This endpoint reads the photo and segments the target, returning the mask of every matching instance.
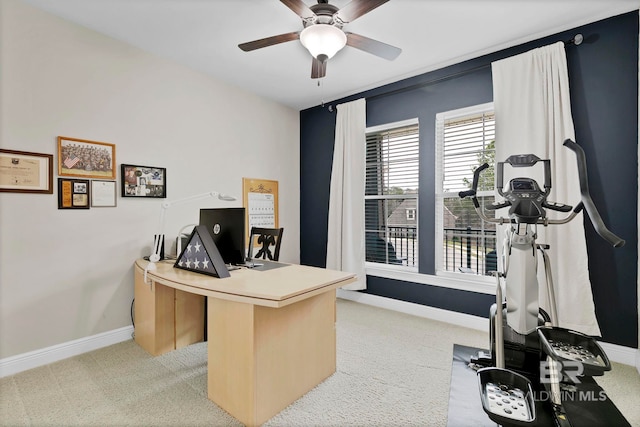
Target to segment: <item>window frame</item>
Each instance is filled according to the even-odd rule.
[[[418,275],[418,271],[419,267],[417,258],[415,266],[395,265],[393,264],[365,261],[365,268],[366,274],[371,275],[379,276],[379,271],[386,272],[398,272]],[[419,118],[415,118],[373,126],[365,128],[365,135],[383,132],[389,130],[411,126],[418,126],[418,138],[420,133],[419,128]],[[419,235],[419,211],[418,207],[419,201],[419,191],[415,194],[416,206],[415,212],[416,228],[416,237],[418,252],[418,258],[420,251],[420,241],[417,236]],[[380,195],[369,195],[363,194],[364,201],[371,200],[400,198],[401,196],[397,195],[387,195],[385,198]],[[402,198],[415,198],[413,197],[405,197],[402,195]],[[418,144],[420,150],[420,140]],[[421,166],[418,163],[418,168]],[[366,236],[366,227],[365,234]]]
[[[489,112],[494,112],[494,106],[493,102],[486,103],[465,107],[436,114],[435,137],[435,156],[436,162],[435,166],[436,174],[434,193],[435,193],[435,238],[434,245],[435,267],[435,276],[446,280],[451,288],[451,282],[464,282],[473,281],[477,283],[477,286],[472,286],[477,293],[486,290],[486,286],[497,283],[494,277],[475,274],[472,275],[460,272],[446,271],[442,269],[444,256],[441,249],[444,233],[444,220],[443,216],[444,198],[451,197],[452,192],[446,192],[442,191],[443,181],[443,174],[444,126],[446,121],[458,118]],[[479,191],[477,197],[491,197],[495,195],[495,190],[488,191]],[[496,244],[499,243],[498,236],[496,236]],[[493,286],[491,294],[495,292],[495,287]]]
[[[472,292],[489,295],[495,295],[496,289],[496,284],[495,279],[474,275],[468,275],[458,274],[453,277],[423,273],[419,273],[417,268],[411,270],[407,267],[388,264],[369,262],[365,262],[365,273],[369,276],[394,280],[404,281],[422,285],[435,286],[450,289]],[[376,126],[368,127],[366,133],[383,130],[391,127],[420,123],[418,118]],[[419,235],[420,223],[420,214],[419,209],[416,211],[417,219],[417,231]],[[418,244],[419,252],[427,243],[423,242]],[[480,104],[493,106],[493,102],[485,104]],[[419,165],[422,171],[425,165]],[[429,167],[435,168],[435,164]],[[436,245],[435,240],[431,244]],[[423,149],[424,144],[419,148]]]

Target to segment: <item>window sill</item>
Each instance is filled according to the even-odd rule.
[[[495,279],[475,276],[473,279],[466,280],[462,278],[447,276],[420,274],[415,270],[410,270],[404,267],[372,263],[366,263],[365,268],[366,275],[410,282],[466,291],[494,295],[496,288]],[[452,276],[462,276],[453,273]]]

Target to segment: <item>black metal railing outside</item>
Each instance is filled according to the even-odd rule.
[[[414,267],[418,265],[418,255],[417,232],[416,227],[402,226],[389,226],[389,242],[395,247],[396,257],[402,261],[402,265]]]
[[[495,230],[485,230],[468,228],[445,228],[443,243],[443,266],[445,271],[458,272],[470,274],[488,275],[497,268],[496,242],[496,235]],[[418,255],[419,251],[417,237],[417,230],[415,226],[389,226],[386,239],[381,237],[377,239],[378,244],[368,239],[367,248],[367,260],[370,261],[416,267],[418,263]],[[367,231],[373,235],[384,236],[384,231]],[[387,252],[385,255],[384,239],[387,243]]]
[[[386,230],[366,230],[366,257],[367,261],[389,264],[415,267],[418,263],[418,250],[417,231],[415,226],[389,226]]]
[[[459,272],[471,274],[487,275],[496,270],[497,266],[496,243],[496,234],[495,230],[490,230],[472,229],[470,226],[465,228],[444,228],[443,249],[444,253],[443,260],[443,266],[445,271]]]

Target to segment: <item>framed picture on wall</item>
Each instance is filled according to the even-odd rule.
[[[116,199],[117,191],[117,186],[115,181],[97,180],[91,180],[91,207],[115,207],[117,203]]]
[[[166,198],[166,168],[149,166],[145,166],[121,164],[121,185],[122,197]]]
[[[90,209],[90,194],[91,196],[90,180],[76,179],[58,178],[58,209]]]
[[[3,149],[0,149],[0,192],[32,193],[53,194],[53,155]]]
[[[58,136],[58,174],[61,176],[68,176],[101,179],[116,179],[116,166],[115,157],[116,153],[115,144]]]

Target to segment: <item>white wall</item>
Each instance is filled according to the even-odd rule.
[[[228,203],[209,200],[178,206],[167,211],[167,239],[174,238],[181,226],[198,221],[199,207],[242,206],[242,177],[279,180],[280,225],[285,228],[281,260],[299,262],[299,113],[254,95],[49,14],[15,0],[0,0],[0,148],[54,154],[54,183],[57,187],[57,135],[116,144],[119,189],[121,163],[167,167],[167,201],[215,190],[235,195],[239,201]],[[118,207],[83,210],[57,210],[57,188],[53,195],[0,193],[0,359],[130,325],[130,306],[133,296],[133,260],[149,253],[159,217],[161,199],[117,198]]]

